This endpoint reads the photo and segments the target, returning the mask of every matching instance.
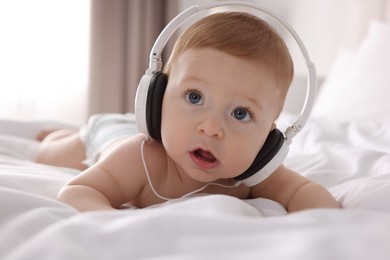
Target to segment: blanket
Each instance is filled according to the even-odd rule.
[[[22,136],[12,136],[9,132],[0,135],[0,259],[301,259],[390,259],[390,122],[368,123],[337,121],[330,123],[320,118],[313,118],[293,141],[285,164],[305,176],[325,186],[342,205],[343,209],[314,209],[288,214],[282,206],[273,201],[265,199],[240,200],[229,196],[200,194],[187,198],[178,199],[142,209],[126,208],[119,211],[108,211],[79,213],[71,207],[55,200],[56,194],[65,183],[80,172],[74,169],[57,167],[33,163],[33,159],[38,143],[30,138]]]

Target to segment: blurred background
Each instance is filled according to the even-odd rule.
[[[108,112],[123,113],[133,111],[135,93],[139,80],[147,68],[150,49],[159,33],[170,20],[181,11],[195,4],[204,4],[213,1],[199,0],[29,0],[0,0],[0,119],[8,119],[28,121],[35,120],[55,120],[77,125],[83,124],[91,114]],[[386,0],[257,0],[252,1],[271,11],[294,28],[304,43],[312,60],[317,68],[319,83],[325,79],[339,50],[356,48],[366,32],[369,22],[375,19],[389,21],[390,7]],[[295,113],[301,108],[306,86],[306,73],[304,64],[291,39],[286,38],[296,64],[296,76],[286,106],[287,111]],[[168,56],[173,40],[168,43],[164,57]],[[289,37],[285,32],[280,32],[284,36]]]

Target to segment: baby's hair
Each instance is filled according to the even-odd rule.
[[[277,85],[281,87],[280,92],[283,102],[286,95],[294,74],[293,63],[287,47],[284,41],[272,27],[268,23],[257,17],[248,13],[236,12],[225,12],[210,15],[198,21],[184,31],[177,41],[167,64],[164,70],[168,75],[172,66],[185,51],[194,48],[214,48],[234,56],[258,62],[264,65],[268,68],[270,73],[273,73],[276,80]]]

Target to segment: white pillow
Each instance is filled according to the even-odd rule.
[[[376,21],[372,21],[369,27],[368,33],[355,54],[344,50],[339,54],[328,78],[321,88],[320,92],[313,110],[313,115],[318,115],[325,116],[342,120],[364,120],[379,121],[390,120],[390,25]]]

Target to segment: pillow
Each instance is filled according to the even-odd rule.
[[[390,120],[390,25],[376,21],[370,23],[368,33],[355,53],[344,50],[338,55],[335,63],[327,79],[322,86],[313,109],[313,116],[319,115],[342,120],[364,120],[379,121]]]

